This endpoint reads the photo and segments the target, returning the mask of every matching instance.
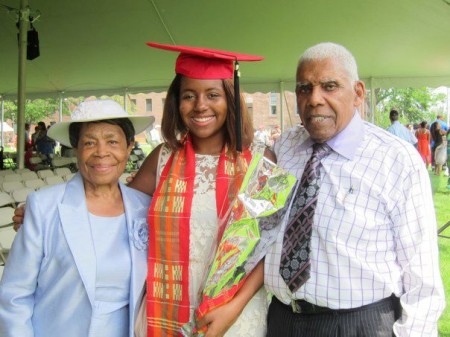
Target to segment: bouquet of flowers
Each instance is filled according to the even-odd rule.
[[[279,229],[279,225],[286,211],[285,206],[290,198],[291,191],[297,179],[264,157],[262,153],[254,153],[236,199],[231,206],[231,212],[217,248],[215,256],[213,261],[202,292],[200,304],[195,313],[197,321],[213,309],[230,301],[243,284],[246,278],[265,255],[269,247],[276,239]],[[183,336],[204,336],[204,331],[195,330],[195,322],[189,322],[182,327]]]

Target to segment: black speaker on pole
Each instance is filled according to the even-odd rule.
[[[28,60],[32,60],[40,56],[38,32],[33,28],[35,27],[31,27],[32,29],[28,31],[27,38],[27,58]]]
[[[32,60],[40,56],[39,44],[39,40],[38,33],[31,22],[33,18],[31,16],[30,19],[30,30],[28,30],[27,35],[27,60]],[[18,44],[20,41],[19,32],[17,35]],[[16,25],[19,30],[19,23],[18,21]]]

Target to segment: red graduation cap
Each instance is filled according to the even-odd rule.
[[[147,42],[148,46],[156,48],[180,53],[176,61],[175,72],[184,76],[196,79],[230,79],[234,77],[234,82],[236,110],[236,128],[237,136],[236,143],[237,151],[242,151],[241,130],[240,96],[239,81],[239,61],[258,61],[263,60],[263,57],[220,50],[197,47],[181,46],[161,44],[152,42]]]

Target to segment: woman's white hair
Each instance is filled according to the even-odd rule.
[[[350,78],[352,82],[360,80],[359,79],[356,61],[353,55],[344,47],[338,44],[330,42],[323,42],[325,43],[320,43],[309,48],[304,52],[299,61],[298,68],[304,61],[314,61],[328,59],[332,59],[337,61],[341,63],[347,71]]]

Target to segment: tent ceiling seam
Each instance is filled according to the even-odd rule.
[[[176,44],[174,39],[163,19],[158,8],[155,3],[154,0],[150,0],[150,1],[154,8],[156,13],[157,14],[160,21],[164,28],[164,29],[168,35],[172,43],[173,44],[175,45]]]

